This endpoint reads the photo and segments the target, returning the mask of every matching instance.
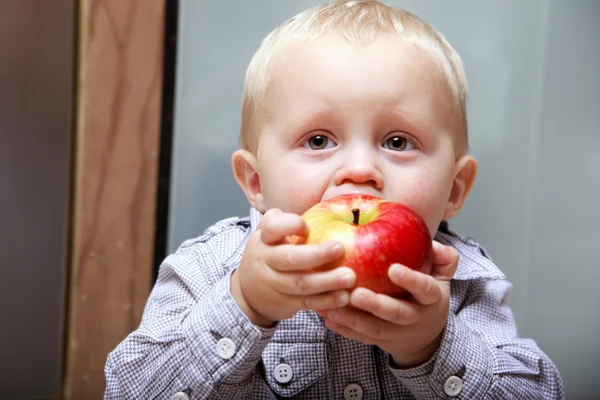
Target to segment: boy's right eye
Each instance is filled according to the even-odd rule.
[[[334,143],[327,136],[321,135],[315,135],[308,139],[304,146],[306,148],[314,150],[321,150],[328,149],[334,147]]]

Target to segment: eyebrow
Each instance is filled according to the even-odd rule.
[[[313,107],[315,106],[304,107],[300,109],[284,122],[284,128],[287,130],[302,130],[308,129],[308,127],[318,121],[322,120],[326,118],[330,119],[335,115],[331,112],[336,109],[327,105],[320,107]]]
[[[430,131],[435,130],[433,126],[429,121],[417,118],[414,114],[400,107],[397,106],[393,107],[386,107],[385,112],[395,117],[400,117],[401,120],[414,129],[421,131]]]

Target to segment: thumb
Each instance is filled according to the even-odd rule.
[[[432,243],[433,252],[432,263],[432,270],[431,275],[438,280],[445,281],[451,280],[456,272],[458,266],[459,256],[458,251],[454,248],[450,246],[446,246],[434,240]]]

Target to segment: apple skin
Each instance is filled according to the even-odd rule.
[[[430,274],[432,266],[432,239],[424,220],[408,207],[399,203],[389,202],[373,196],[361,194],[342,195],[314,205],[301,216],[309,226],[309,233],[306,238],[294,236],[291,241],[296,244],[318,244],[333,240],[341,242],[345,249],[344,258],[332,263],[322,265],[314,270],[327,270],[342,266],[350,267],[356,274],[356,283],[352,290],[358,287],[364,287],[375,292],[398,298],[410,296],[406,290],[392,283],[388,276],[388,269],[393,264],[398,263],[417,271]],[[358,214],[358,224],[354,224],[356,214]]]

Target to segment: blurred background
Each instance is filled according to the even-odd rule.
[[[133,1],[56,1],[51,9],[34,0],[1,0],[0,11],[0,57],[0,281],[0,398],[97,398],[103,387],[102,366],[108,352],[136,326],[160,261],[186,239],[200,235],[204,229],[223,217],[248,215],[249,205],[231,175],[230,155],[237,148],[244,72],[262,38],[284,20],[321,0],[218,0],[150,0],[141,6]],[[387,0],[389,4],[415,12],[441,31],[462,56],[470,86],[469,113],[471,153],[478,159],[480,168],[475,187],[461,215],[450,223],[452,228],[481,242],[514,285],[510,300],[521,336],[533,338],[556,363],[564,379],[568,399],[589,399],[596,392],[595,377],[600,367],[600,347],[598,343],[600,262],[593,251],[600,240],[600,65],[600,2],[596,0],[509,0],[486,2],[471,0]]]

